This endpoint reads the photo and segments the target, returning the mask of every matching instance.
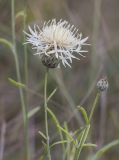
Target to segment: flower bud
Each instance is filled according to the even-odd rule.
[[[47,55],[44,54],[42,57],[42,60],[41,58],[43,65],[44,65],[49,68],[56,68],[57,67],[59,63],[59,59],[57,58],[56,57],[56,56],[52,54],[47,56]]]
[[[109,85],[107,79],[100,79],[97,83],[97,87],[101,92],[107,90]]]

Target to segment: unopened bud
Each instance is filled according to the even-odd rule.
[[[109,85],[107,79],[100,79],[97,83],[97,87],[101,92],[107,90]]]
[[[59,63],[59,59],[57,58],[56,57],[54,54],[49,55],[47,56],[48,55],[43,55],[41,60],[42,60],[43,65],[44,65],[49,68],[56,68],[57,67]]]

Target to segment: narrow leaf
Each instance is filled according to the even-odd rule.
[[[63,130],[63,134],[64,133],[68,136],[71,141],[74,141],[73,137],[71,136],[69,132],[67,132],[67,130],[63,128],[59,125],[56,126],[59,128],[62,132]]]
[[[22,88],[25,88],[25,85],[23,83],[19,82],[16,81],[11,78],[8,78],[9,82],[16,87],[20,88],[18,87]]]
[[[86,110],[82,107],[81,106],[77,106],[77,107],[80,111],[81,112],[86,123],[87,125],[89,122],[89,121]]]
[[[117,145],[119,145],[119,140],[116,140],[106,145],[102,148],[93,156],[91,160],[97,160],[108,151],[108,150]]]
[[[15,19],[16,17],[16,19],[20,17],[25,17],[26,15],[24,10],[20,11],[16,14]]]
[[[55,125],[57,130],[59,133],[61,140],[64,140],[63,135],[61,129],[57,127],[59,124],[60,126],[60,124],[57,118],[53,112],[52,111],[52,110],[47,107],[48,114],[50,115]],[[63,150],[65,148],[63,143]]]
[[[47,110],[50,115],[52,118],[52,119],[56,125],[56,127],[59,123],[58,120],[55,115],[51,110],[51,108],[50,110],[47,106]]]
[[[78,138],[80,142],[78,146],[78,148],[82,148],[82,147],[84,144],[87,138],[89,132],[90,126],[91,125],[87,125],[85,129],[86,130],[83,130],[82,134],[81,132],[80,140],[78,136]]]
[[[53,97],[57,90],[57,88],[55,88],[51,93],[47,99],[47,102]]]
[[[38,132],[46,141],[47,139],[47,138],[43,132],[39,131]]]
[[[0,43],[4,44],[5,45],[11,49],[13,52],[13,47],[12,43],[7,40],[3,38],[0,38]]]
[[[46,150],[47,152],[47,145],[43,140],[42,143],[45,151]]]
[[[76,131],[75,130],[73,135],[77,135],[78,133],[78,135],[82,133],[81,132],[88,126],[86,125],[87,126],[83,126],[78,129]]]
[[[59,141],[54,143],[50,146],[50,148],[55,146],[55,145],[67,143],[70,141],[64,140],[63,141]]]
[[[36,114],[40,109],[41,107],[40,108],[39,106],[34,108],[30,111],[29,111],[27,116],[29,117],[27,118],[30,118]]]
[[[93,103],[93,105],[91,109],[91,111],[89,117],[89,118],[90,123],[93,116],[95,110],[100,96],[100,93],[97,93],[96,97]]]
[[[85,143],[87,144],[83,144],[83,147],[97,147],[97,145],[95,144],[89,143]]]

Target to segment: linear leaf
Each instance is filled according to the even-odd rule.
[[[85,126],[83,126],[78,129],[76,131],[75,130],[73,134],[75,137],[78,133],[78,135],[85,129],[87,125]]]
[[[50,148],[56,145],[61,144],[68,143],[70,141],[64,140],[62,141],[58,141],[54,143],[50,146]]]
[[[57,90],[57,88],[55,88],[51,93],[47,99],[47,102],[53,97]]]
[[[93,116],[95,110],[100,96],[100,93],[97,93],[96,97],[93,103],[93,105],[91,109],[91,111],[89,117],[89,121],[90,123]]]
[[[43,140],[42,142],[43,146],[45,151],[47,151],[47,145]]]
[[[40,109],[41,107],[40,108],[39,106],[34,108],[30,111],[29,111],[27,116],[29,117],[27,118],[30,118],[36,114]]]
[[[71,141],[75,141],[74,140],[73,138],[68,131],[59,125],[56,126],[67,135]]]
[[[47,139],[46,135],[43,133],[44,132],[39,131],[38,132],[46,141]]]
[[[55,115],[51,110],[51,108],[50,110],[47,106],[47,110],[50,115],[51,115],[52,119],[56,125],[60,123],[59,122]]]
[[[61,129],[57,127],[59,124],[60,126],[60,124],[57,118],[53,112],[52,111],[52,110],[47,107],[47,110],[53,121],[60,136],[61,140],[64,140],[63,135]],[[64,148],[64,143],[63,145],[63,150]]]
[[[81,111],[79,112],[81,112],[86,123],[87,125],[89,123],[89,119],[86,111],[83,107],[79,106],[76,107]]]
[[[3,38],[0,38],[0,43],[4,44],[5,45],[11,49],[13,52],[13,46],[11,42]]]
[[[24,10],[22,10],[18,12],[15,17],[16,19],[20,17],[25,17],[26,15]]]
[[[89,143],[85,143],[87,144],[83,144],[83,147],[97,147],[97,145],[95,144]]]
[[[98,151],[97,152],[92,158],[91,160],[98,160],[101,156],[105,154],[105,152],[106,152],[113,147],[117,145],[119,145],[119,140],[116,140],[106,145]]]
[[[12,79],[13,78],[8,78],[9,82],[16,87],[20,88],[18,87],[23,88],[25,88],[25,84],[24,84],[20,82],[18,82]]]

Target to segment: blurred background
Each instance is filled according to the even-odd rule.
[[[97,150],[106,144],[114,140],[119,138],[119,61],[119,0],[40,0],[16,0],[15,5],[16,23],[15,27],[16,31],[16,41],[20,67],[20,73],[22,78],[22,82],[25,83],[24,58],[24,38],[23,31],[24,25],[23,18],[19,13],[25,10],[27,14],[26,19],[26,25],[25,29],[27,32],[28,25],[33,26],[33,24],[37,24],[42,27],[43,22],[53,18],[66,20],[73,24],[82,32],[84,37],[88,36],[89,37],[88,41],[91,45],[87,47],[88,51],[90,52],[86,53],[86,58],[83,58],[79,61],[74,60],[71,69],[62,67],[59,69],[51,70],[48,79],[48,93],[51,93],[52,90],[57,87],[58,89],[49,104],[50,107],[62,124],[66,121],[71,131],[77,129],[80,125],[81,118],[80,114],[72,114],[77,105],[81,105],[89,112],[91,108],[97,92],[96,84],[99,79],[103,77],[107,77],[109,84],[109,88],[107,92],[101,94],[99,103],[93,118],[91,133],[91,142],[96,143],[98,146]],[[10,49],[1,43],[0,44],[0,160],[23,160],[22,154],[23,152],[23,120],[20,99],[18,88],[14,87],[8,80],[9,77],[17,81],[16,74],[15,61],[12,53]],[[44,131],[44,112],[42,108],[43,104],[43,91],[45,68],[41,63],[37,56],[32,56],[34,52],[28,44],[27,48],[28,52],[28,81],[27,85],[29,89],[27,90],[28,106],[28,111],[38,106],[41,106],[41,110],[30,119],[29,127],[29,131],[31,154],[33,160],[38,160],[43,151],[42,144],[42,139],[38,132],[39,130]],[[0,38],[4,38],[12,42],[11,21],[11,0],[0,0]],[[105,155],[101,160],[119,160],[119,146],[112,149],[108,152]],[[60,160],[60,150],[57,146],[52,152],[53,160]],[[50,133],[52,138],[56,136],[55,129],[49,117]],[[88,150],[82,152],[83,160],[87,160]]]

